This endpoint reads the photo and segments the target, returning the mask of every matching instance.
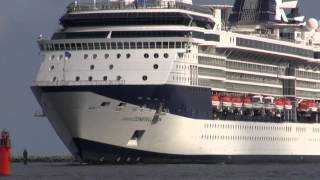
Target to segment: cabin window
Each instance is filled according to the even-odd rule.
[[[143,81],[147,81],[148,77],[145,75],[142,77]]]
[[[93,65],[91,65],[90,68],[90,70],[94,70],[95,66]]]

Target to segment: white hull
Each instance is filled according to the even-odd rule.
[[[118,107],[119,101],[89,92],[74,92],[56,93],[42,93],[42,104],[46,104],[43,108],[58,134],[65,144],[74,155],[79,155],[80,149],[77,149],[72,139],[81,139],[128,149],[164,154],[190,156],[196,155],[197,156],[241,156],[245,155],[254,156],[282,156],[318,156],[320,153],[320,130],[320,125],[316,124],[286,123],[271,123],[251,122],[229,121],[207,120],[198,120],[175,115],[168,113],[161,113],[159,121],[151,123],[156,111],[151,109],[143,108],[130,104],[120,108]],[[136,130],[144,130],[145,132],[141,139],[135,145],[128,142]],[[110,105],[102,107],[100,105],[102,101],[110,102]],[[81,157],[81,158],[90,160],[90,157]],[[106,161],[103,156],[101,161]]]

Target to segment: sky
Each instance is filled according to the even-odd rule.
[[[73,0],[1,0],[0,13],[0,130],[5,128],[10,131],[12,139],[12,152],[14,156],[21,155],[24,149],[28,150],[30,155],[36,155],[40,156],[51,155],[69,155],[68,151],[57,136],[46,118],[37,118],[33,117],[34,112],[40,109],[40,108],[30,89],[30,85],[35,78],[41,61],[36,40],[40,33],[49,36],[58,28],[58,20],[65,11],[65,7]],[[320,12],[317,11],[320,6],[320,1],[316,0],[300,0],[300,6],[303,14],[309,17],[314,17],[320,20]],[[194,4],[232,4],[234,0],[213,0],[209,1],[203,0],[194,0]],[[84,0],[78,0],[79,3]]]

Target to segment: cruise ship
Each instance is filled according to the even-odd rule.
[[[317,20],[313,18],[308,19],[299,13],[298,0],[235,0],[233,5],[194,5],[191,0],[163,0],[157,1],[149,0],[86,2],[75,2],[68,5],[66,12],[61,16],[59,29],[51,37],[39,36],[38,41],[42,61],[36,78],[31,88],[43,111],[58,135],[72,154],[81,161],[91,163],[238,163],[261,162],[320,162],[320,126],[319,122],[320,106],[320,34]]]

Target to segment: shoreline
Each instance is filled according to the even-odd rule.
[[[29,156],[28,158],[28,162],[79,162],[72,156]],[[23,163],[24,159],[22,156],[18,156],[16,157],[11,157],[11,162],[16,163],[16,162],[20,162]]]

